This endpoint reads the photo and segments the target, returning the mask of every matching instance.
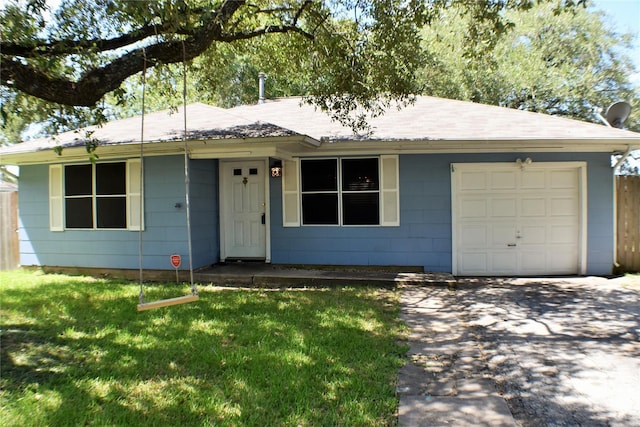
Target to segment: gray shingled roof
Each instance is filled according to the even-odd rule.
[[[334,141],[361,139],[390,140],[463,140],[467,141],[508,140],[610,139],[640,139],[640,134],[609,127],[600,124],[590,123],[542,114],[513,109],[461,101],[423,96],[419,96],[414,104],[403,109],[391,108],[383,115],[373,119],[369,122],[373,130],[373,135],[366,137],[355,136],[350,129],[332,121],[327,115],[308,105],[300,105],[300,98],[279,99],[261,104],[236,107],[228,111],[236,115],[244,117],[251,121],[269,122],[319,140],[324,136]]]
[[[138,143],[143,135],[144,142],[161,142],[182,140],[184,133],[184,111],[180,107],[177,112],[166,110],[145,114],[144,119],[144,135],[141,134],[142,118],[138,116],[109,122],[101,126],[93,126],[73,131],[62,133],[54,137],[36,139],[19,144],[12,147],[0,149],[0,153],[10,153],[38,151],[60,146],[66,148],[86,145],[85,141],[90,138],[98,141],[100,145],[112,145],[132,143]],[[206,140],[213,139],[240,139],[276,136],[290,136],[296,133],[272,124],[253,121],[231,114],[229,110],[206,105],[201,103],[195,103],[187,106],[187,129],[188,139]]]
[[[224,109],[197,103],[187,106],[188,139],[217,140],[226,139],[243,140],[267,137],[280,137],[304,135],[317,140],[345,141],[362,140],[405,141],[513,141],[606,140],[622,142],[640,146],[640,133],[612,128],[602,125],[513,109],[432,97],[420,96],[413,105],[401,109],[391,108],[383,115],[369,121],[373,132],[370,136],[354,135],[351,129],[331,120],[329,116],[312,106],[302,103],[301,98],[287,98],[271,100],[264,103]],[[69,147],[83,145],[88,131],[102,145],[137,143],[141,137],[141,116],[109,122],[100,127],[93,127],[61,134],[53,138],[42,138],[0,149],[0,154],[33,152],[58,146]],[[180,107],[177,112],[163,111],[145,114],[144,142],[174,141],[183,139],[184,125],[184,111]]]

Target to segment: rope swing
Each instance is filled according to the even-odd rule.
[[[142,227],[140,227],[139,242],[140,285],[140,302],[137,307],[137,311],[143,311],[163,307],[187,303],[199,300],[199,296],[197,288],[194,283],[192,254],[190,205],[189,164],[189,160],[187,138],[187,117],[186,106],[187,98],[186,94],[187,80],[185,44],[182,40],[183,60],[183,116],[184,128],[183,132],[184,154],[185,196],[185,201],[187,228],[187,240],[189,264],[191,290],[191,294],[179,297],[146,303],[144,297],[142,279]],[[142,127],[144,130],[145,98],[146,74],[146,55],[143,48],[144,59],[142,105]],[[140,150],[141,164],[141,177],[142,175],[143,147],[144,134],[142,129],[141,134]],[[140,209],[140,214],[142,218],[142,209]],[[140,225],[143,221],[140,217]]]

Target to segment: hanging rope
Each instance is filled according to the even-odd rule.
[[[140,287],[139,300],[140,304],[145,304],[143,286],[143,250],[142,221],[143,217],[142,200],[143,194],[142,190],[143,180],[143,157],[144,153],[143,149],[144,141],[144,130],[145,108],[146,80],[147,57],[145,47],[142,48],[144,62],[143,63],[142,79],[141,114],[140,150],[140,179],[139,183],[140,187],[139,191],[140,197],[139,217],[138,242],[139,282]]]
[[[183,135],[184,147],[184,154],[185,192],[185,200],[187,227],[187,239],[189,264],[191,291],[193,296],[198,296],[198,291],[194,283],[192,255],[191,226],[190,209],[190,190],[189,167],[189,162],[187,138],[187,78],[186,55],[185,44],[183,39],[182,43],[183,59],[183,107],[184,129]]]
[[[189,162],[187,136],[187,114],[186,110],[187,92],[186,55],[184,41],[182,42],[183,54],[183,113],[184,129],[183,133],[184,151],[185,196],[187,228],[187,239],[190,277],[191,291],[191,295],[145,303],[144,299],[142,279],[142,237],[140,233],[139,238],[139,253],[140,275],[140,302],[137,307],[138,311],[148,310],[168,306],[186,303],[199,300],[198,290],[194,283],[192,255],[191,229],[189,179]],[[146,74],[146,54],[143,76],[142,117],[142,127],[144,130],[144,101]],[[142,168],[143,146],[144,135],[142,129],[141,134],[140,152],[141,162],[141,185],[142,183]],[[142,223],[142,209],[140,209],[140,226]],[[142,227],[139,228],[141,233]]]

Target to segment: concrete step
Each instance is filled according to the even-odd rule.
[[[301,287],[330,286],[353,286],[370,285],[384,287],[394,287],[406,285],[435,286],[444,286],[455,289],[456,280],[451,274],[445,273],[388,272],[386,271],[327,269],[318,269],[281,268],[264,265],[258,267],[232,266],[215,267],[194,273],[194,280],[200,283],[227,286],[233,285],[240,286],[272,288]]]

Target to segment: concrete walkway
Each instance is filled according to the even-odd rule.
[[[482,355],[480,346],[464,325],[460,315],[464,311],[456,297],[456,293],[447,287],[406,285],[402,289],[401,318],[410,327],[408,361],[400,371],[397,389],[399,396],[399,423],[400,427],[437,426],[516,426],[506,401],[498,395]]]

